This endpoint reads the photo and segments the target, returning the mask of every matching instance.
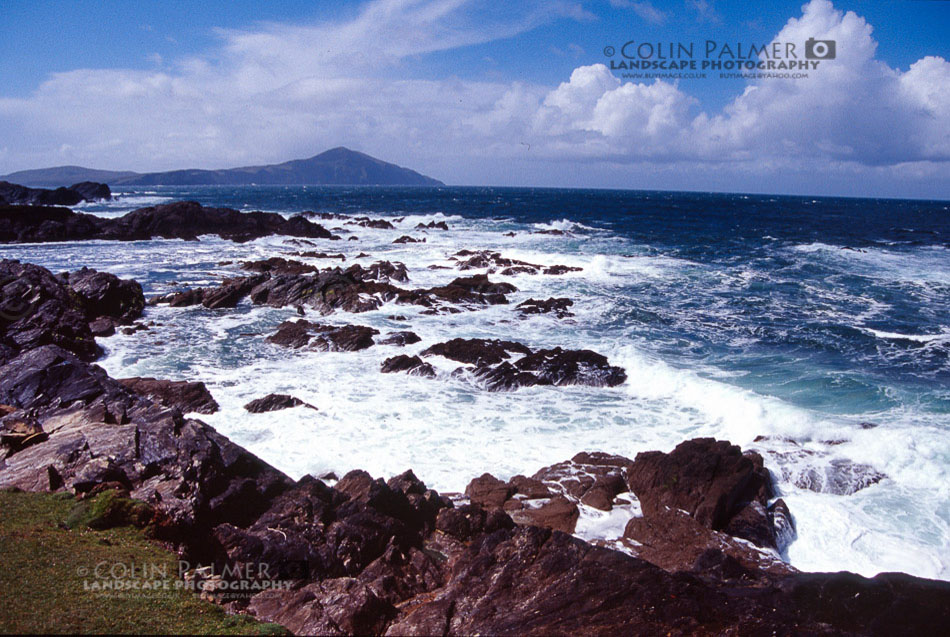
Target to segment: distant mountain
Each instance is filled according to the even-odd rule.
[[[82,182],[117,183],[117,180],[136,176],[139,174],[131,171],[111,171],[86,168],[78,166],[62,166],[50,168],[18,171],[2,177],[3,180],[26,186],[51,186],[55,187]]]
[[[113,186],[128,185],[383,185],[444,185],[442,182],[413,171],[343,147],[337,147],[308,159],[294,160],[274,165],[252,166],[220,170],[192,169],[140,174],[129,172],[99,171],[72,166],[19,172],[8,175],[3,179],[27,185],[58,185],[90,180],[104,182]]]

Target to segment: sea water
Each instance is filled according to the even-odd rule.
[[[668,451],[687,438],[713,436],[761,453],[795,519],[798,535],[784,557],[803,570],[897,571],[950,580],[950,203],[941,202],[558,189],[325,187],[156,187],[118,190],[114,201],[76,206],[82,212],[113,217],[140,207],[187,198],[209,205],[292,214],[307,211],[387,218],[397,230],[381,230],[316,219],[345,239],[299,246],[286,237],[268,237],[240,245],[209,236],[199,241],[80,242],[0,246],[0,256],[36,263],[57,272],[87,266],[138,280],[149,297],[189,286],[208,286],[239,273],[239,262],[312,250],[346,254],[346,262],[300,258],[323,267],[388,260],[407,264],[411,287],[442,285],[461,275],[449,258],[461,249],[498,251],[507,257],[545,265],[564,264],[582,269],[560,276],[491,274],[491,279],[516,285],[510,304],[433,317],[414,306],[383,305],[378,311],[307,318],[333,324],[362,324],[386,332],[411,329],[423,340],[405,348],[380,344],[359,352],[290,351],[265,341],[281,321],[298,317],[294,308],[256,307],[246,300],[233,309],[149,307],[144,318],[157,324],[148,331],[102,339],[102,366],[114,377],[144,376],[205,382],[222,409],[201,419],[293,477],[361,468],[384,478],[411,468],[427,485],[442,491],[462,491],[470,479],[487,471],[503,479],[594,450],[626,455],[653,449]],[[615,388],[537,387],[492,394],[451,373],[456,364],[436,358],[437,379],[379,373],[382,360],[456,337],[513,339],[532,347],[589,348],[626,370],[627,382]],[[838,465],[886,476],[850,494],[830,488],[803,489],[801,477]],[[521,319],[514,306],[524,300],[566,296],[574,301],[571,319],[544,314]],[[250,415],[242,405],[269,393],[289,393],[317,407]],[[624,519],[585,523],[588,527],[622,530]],[[414,229],[431,221],[446,221],[450,231]],[[426,238],[426,243],[392,244],[402,234]]]

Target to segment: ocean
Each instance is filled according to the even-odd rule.
[[[238,263],[307,249],[346,254],[345,265],[383,259],[407,264],[411,287],[442,285],[461,275],[448,258],[460,250],[488,249],[528,262],[582,268],[560,276],[490,274],[517,287],[510,304],[454,314],[424,315],[421,307],[385,305],[377,311],[309,319],[416,332],[423,341],[405,348],[381,344],[359,352],[306,352],[281,348],[264,341],[281,321],[297,317],[295,310],[252,306],[246,299],[236,309],[150,307],[143,320],[156,323],[147,331],[100,340],[106,355],[98,362],[114,377],[146,376],[206,382],[222,410],[200,419],[294,477],[361,468],[385,478],[410,468],[433,489],[458,492],[483,471],[507,480],[591,449],[624,455],[655,449],[667,451],[689,437],[712,436],[761,453],[796,521],[798,536],[783,555],[795,568],[820,571],[848,570],[868,575],[891,570],[950,581],[950,202],[565,189],[322,187],[249,186],[120,188],[114,201],[76,206],[79,211],[113,217],[143,206],[184,199],[244,210],[328,212],[389,219],[396,231],[314,219],[352,241],[313,240],[317,247],[299,247],[287,237],[268,237],[240,245],[209,236],[199,241],[87,242],[0,246],[0,256],[39,264],[57,272],[88,266],[140,281],[148,297],[186,286],[214,285],[239,273]],[[379,373],[382,360],[456,337],[517,339],[530,347],[590,348],[626,370],[628,379],[617,388],[535,387],[493,394],[449,373],[456,365],[440,365],[437,379]],[[520,318],[513,306],[527,298],[569,297],[574,303],[570,319],[544,315]],[[250,415],[242,405],[271,392],[291,394],[318,407]],[[627,520],[585,509],[581,535],[617,535]],[[450,231],[414,229],[430,221],[446,221]],[[426,238],[426,243],[392,244],[403,234]],[[299,258],[329,268],[341,261]]]

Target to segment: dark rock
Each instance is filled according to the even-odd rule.
[[[74,184],[68,188],[79,194],[85,201],[108,200],[112,198],[111,190],[107,184],[97,183],[95,182],[86,181]]]
[[[493,365],[510,358],[512,353],[529,354],[530,350],[525,346],[517,342],[485,339],[465,339],[458,338],[434,345],[421,352],[422,357],[436,355],[467,364],[482,365]]]
[[[334,254],[329,254],[324,252],[310,251],[304,251],[300,252],[297,252],[293,255],[300,257],[330,259],[338,259],[342,261],[346,261],[346,257],[342,253]]]
[[[725,530],[731,520],[751,503],[758,503],[763,508],[758,511],[764,518],[768,498],[772,496],[773,489],[769,472],[764,469],[761,456],[752,452],[745,454],[735,445],[709,438],[700,438],[681,443],[671,453],[651,452],[638,454],[628,474],[628,484],[640,501],[645,515],[649,516],[667,507],[685,511],[702,525],[713,530]],[[750,520],[746,519],[741,525],[747,526]]]
[[[433,229],[450,230],[445,221],[434,222],[436,221],[431,221],[427,224],[421,223],[417,224],[416,229]]]
[[[533,372],[543,384],[564,385],[615,386],[623,383],[626,379],[626,373],[622,368],[610,366],[608,360],[604,356],[588,350],[563,350],[559,347],[551,350],[540,350],[527,355],[513,364],[520,370]]]
[[[417,356],[398,355],[387,359],[382,363],[381,370],[382,373],[389,373],[406,372],[412,375],[428,377],[435,377],[436,373],[432,365],[423,361]]]
[[[340,326],[335,326],[316,324],[303,319],[295,321],[286,321],[280,324],[277,332],[266,339],[270,342],[287,347],[299,348],[309,345],[311,349],[323,351],[357,351],[371,347],[374,343],[373,336],[379,334],[378,330],[369,327],[352,325]]]
[[[55,344],[88,361],[97,357],[100,351],[90,330],[83,300],[79,295],[44,268],[9,260],[0,260],[0,364],[19,353],[49,344]]]
[[[268,394],[267,396],[257,399],[251,401],[243,406],[247,411],[253,413],[263,413],[303,406],[316,410],[315,407],[299,399],[289,395],[283,394]]]
[[[416,239],[406,235],[400,237],[393,241],[394,244],[420,243],[425,243],[426,239],[424,238],[420,239]]]
[[[116,333],[114,320],[107,317],[101,317],[89,323],[89,328],[93,336],[98,337],[108,337],[113,335]]]
[[[514,522],[521,525],[529,525],[548,528],[566,533],[573,533],[579,514],[579,510],[576,504],[563,496],[558,495],[537,507],[525,507],[518,510],[510,510],[509,514]]]
[[[58,277],[82,298],[85,313],[90,322],[100,317],[108,317],[114,319],[120,323],[127,324],[141,316],[145,306],[145,300],[141,285],[133,280],[123,280],[110,273],[96,271],[85,267],[75,272],[62,274]]]
[[[280,257],[273,257],[263,260],[242,263],[241,268],[245,270],[262,273],[283,274],[302,274],[318,272],[320,268],[297,261],[290,260]]]
[[[561,275],[566,273],[573,272],[582,271],[584,268],[561,265],[556,265],[544,268],[543,274],[548,275]]]
[[[383,219],[370,219],[367,217],[360,217],[346,223],[349,224],[378,229],[395,229],[394,225],[388,221]]]
[[[403,346],[420,342],[421,338],[412,331],[397,331],[389,334],[383,339],[379,341],[379,344]]]
[[[185,413],[195,412],[205,414],[213,414],[220,408],[203,382],[176,381],[162,380],[151,378],[126,378],[118,381],[137,394],[147,397],[163,405],[176,408]]]
[[[195,202],[184,201],[136,210],[118,218],[109,219],[58,208],[14,206],[0,209],[0,224],[4,229],[0,234],[0,241],[38,242],[97,239],[110,240],[148,240],[155,237],[194,240],[200,235],[214,234],[226,239],[240,242],[276,234],[317,238],[335,238],[327,229],[300,216],[287,219],[276,213],[251,212],[243,213],[232,209],[204,207]]]
[[[26,187],[0,180],[0,194],[7,203],[18,205],[55,206],[71,206],[79,203],[84,200],[83,196],[74,190],[63,187],[51,190]]]
[[[530,299],[516,306],[517,310],[524,315],[549,313],[553,313],[558,318],[564,318],[573,316],[573,314],[567,309],[573,305],[573,301],[567,298],[550,298],[546,300],[540,300]]]
[[[325,351],[340,351],[345,352],[362,350],[374,345],[373,336],[379,334],[378,330],[365,326],[348,325],[330,329],[324,331],[311,341],[310,348]]]
[[[483,475],[472,480],[466,488],[465,493],[470,499],[472,503],[488,508],[501,508],[507,499],[511,497],[515,491],[512,486],[496,478],[488,473],[484,473]]]
[[[470,504],[454,508],[444,508],[439,511],[436,521],[436,529],[461,541],[466,542],[484,534],[489,534],[502,530],[514,528],[515,524],[508,515],[498,509],[487,511],[479,505]]]
[[[637,556],[671,572],[688,571],[706,568],[715,564],[705,564],[700,560],[708,551],[719,551],[740,564],[746,571],[742,573],[742,579],[750,580],[770,579],[798,572],[780,559],[776,554],[758,550],[735,539],[726,533],[710,529],[680,510],[664,507],[643,517],[630,518],[623,536],[638,543],[632,547]]]

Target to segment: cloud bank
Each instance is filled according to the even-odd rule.
[[[813,0],[775,36],[775,41],[836,40],[838,55],[801,79],[754,79],[719,112],[706,112],[699,101],[671,81],[625,82],[602,64],[579,66],[557,88],[522,82],[419,78],[419,57],[516,36],[560,18],[592,19],[579,4],[529,2],[509,11],[464,0],[376,0],[345,22],[310,26],[267,24],[248,31],[220,31],[218,49],[153,71],[84,69],[54,74],[29,97],[0,99],[0,171],[67,163],[151,170],[189,166],[220,167],[304,157],[341,143],[420,169],[449,182],[543,180],[561,183],[581,165],[606,167],[605,173],[622,182],[626,166],[640,174],[711,174],[731,171],[733,175],[826,172],[848,181],[873,175],[950,184],[950,63],[939,57],[925,57],[901,72],[876,59],[871,25],[853,12],[840,12],[827,0]],[[647,2],[628,5],[647,19],[662,20]]]

